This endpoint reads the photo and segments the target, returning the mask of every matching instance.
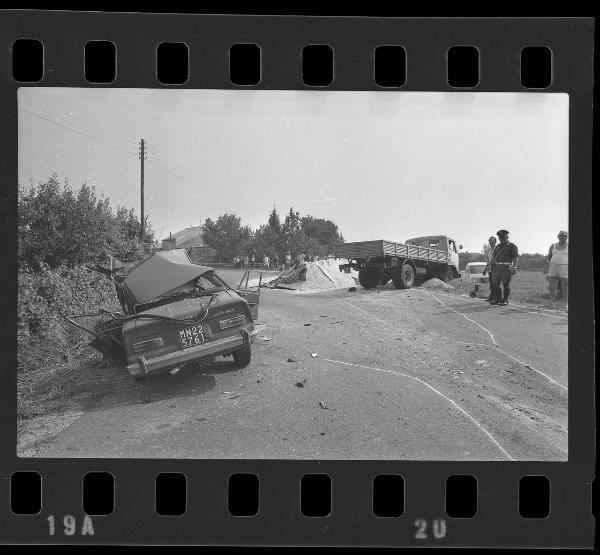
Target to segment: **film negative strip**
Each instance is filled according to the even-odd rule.
[[[519,547],[585,548],[593,545],[592,483],[594,476],[594,335],[591,203],[593,52],[593,20],[582,18],[425,19],[128,14],[6,11],[1,19],[3,288],[0,538],[3,543]]]

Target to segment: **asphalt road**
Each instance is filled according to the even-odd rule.
[[[262,290],[259,324],[264,326],[253,348],[252,364],[240,371],[227,358],[207,367],[189,366],[174,375],[159,375],[142,384],[120,374],[113,391],[87,405],[81,416],[59,434],[37,446],[30,455],[49,457],[118,457],[468,460],[567,460],[567,316],[549,312],[536,313],[517,306],[493,307],[480,300],[421,289],[399,290],[387,286],[372,290],[343,290],[309,293],[280,290]],[[239,281],[239,272],[227,270],[220,272],[232,283]]]

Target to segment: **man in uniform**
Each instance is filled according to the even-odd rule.
[[[517,246],[508,240],[509,231],[500,229],[497,233],[500,242],[494,248],[490,262],[490,267],[493,267],[490,278],[492,293],[489,304],[505,306],[508,304],[508,299],[510,292],[510,283],[512,275],[517,272],[518,260],[519,256]]]

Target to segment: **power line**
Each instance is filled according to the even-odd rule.
[[[60,108],[43,103],[30,103],[28,98],[25,104],[20,102],[20,104],[26,106],[30,109],[35,109],[35,111],[49,117],[56,118],[56,120],[68,121],[76,124],[84,128],[89,128],[93,126],[98,129],[97,134],[92,127],[90,132],[125,148],[131,147],[134,148],[134,140],[132,136],[126,140],[116,135],[112,134],[110,129],[104,128],[92,121],[84,118],[79,118],[74,115],[66,113]],[[109,138],[105,137],[108,133]],[[71,117],[71,120],[66,119]]]
[[[127,153],[131,155],[137,155],[137,153],[125,149],[125,148],[103,140],[73,128],[59,123],[27,109],[19,105],[18,109],[30,114],[41,119],[68,130],[96,141],[112,147]]]
[[[103,121],[89,114],[84,116],[75,113],[73,108],[65,103],[43,93],[37,89],[37,93],[44,98],[53,102],[66,111],[68,116],[74,119],[86,120],[94,124],[111,132],[114,132],[121,135],[120,141],[121,140],[128,142],[132,140],[137,142],[137,138],[117,128],[110,129]]]

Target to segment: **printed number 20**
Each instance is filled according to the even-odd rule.
[[[432,527],[434,539],[443,539],[446,535],[446,523],[444,519],[434,519]],[[416,539],[427,539],[428,537],[426,530],[428,526],[428,522],[423,519],[417,519],[414,524],[417,529],[415,536]]]
[[[76,534],[77,530],[77,522],[75,517],[71,515],[65,515],[63,518],[63,527],[64,525],[63,534],[66,536],[72,536]],[[89,515],[85,515],[80,531],[81,535],[94,535],[94,530],[91,517]],[[54,515],[49,515],[46,520],[48,521],[49,529],[49,535],[53,536],[56,532]]]

